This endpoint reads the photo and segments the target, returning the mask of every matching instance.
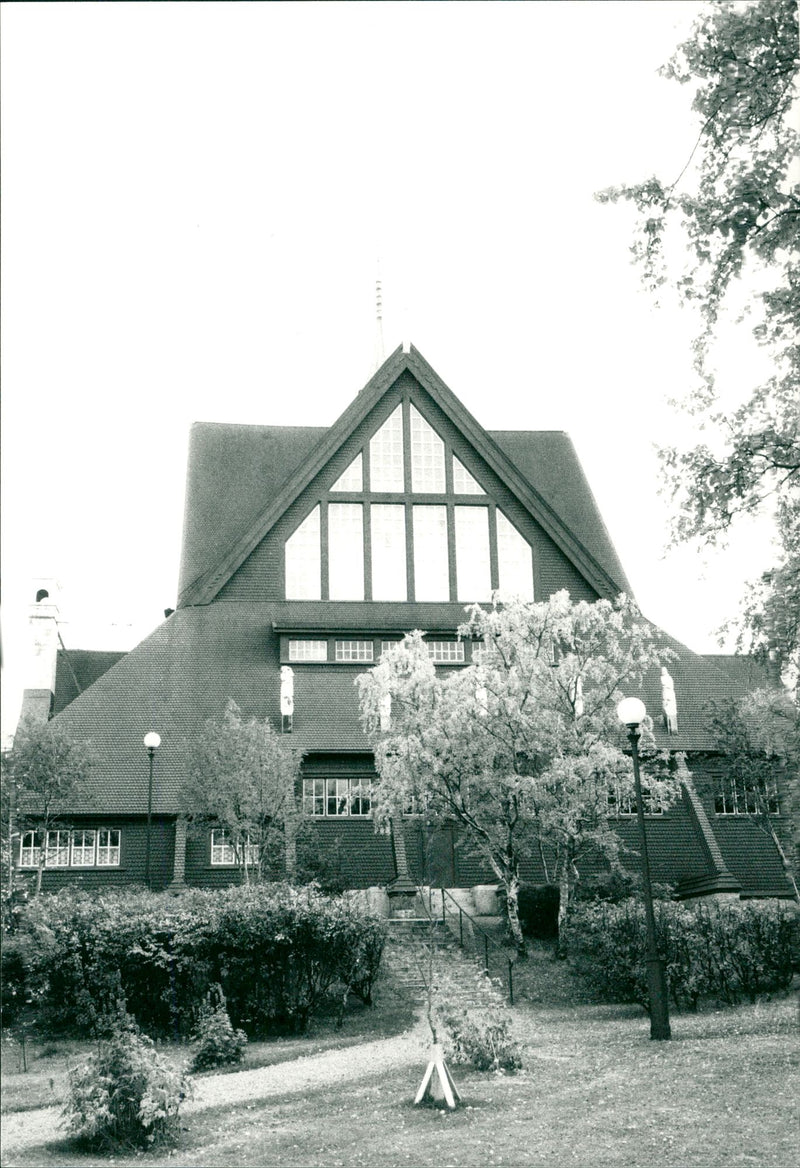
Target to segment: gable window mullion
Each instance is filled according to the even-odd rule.
[[[326,600],[330,598],[329,587],[329,542],[328,519],[328,501],[323,499],[320,505],[320,547],[321,597]]]
[[[490,570],[491,588],[493,592],[499,590],[499,567],[497,537],[497,518],[496,507],[494,503],[489,501],[489,536]]]
[[[449,597],[451,601],[458,599],[456,538],[455,527],[455,509],[452,497],[447,498],[447,537],[448,559],[449,589]]]

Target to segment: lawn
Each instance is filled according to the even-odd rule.
[[[739,1164],[785,1168],[796,1163],[798,1082],[797,1001],[790,997],[751,1006],[673,1016],[673,1041],[651,1043],[647,1018],[632,1007],[550,1007],[525,999],[513,1011],[527,1061],[523,1074],[499,1076],[452,1067],[464,1104],[455,1114],[410,1105],[425,1064],[415,1068],[271,1097],[269,1101],[217,1107],[189,1115],[176,1151],[114,1158],[116,1164],[162,1165],[303,1166],[365,1165],[390,1168],[400,1165],[439,1166],[573,1164],[586,1168],[596,1165],[712,1168]],[[33,1148],[4,1162],[19,1167],[76,1168],[110,1161],[77,1153],[64,1144]]]

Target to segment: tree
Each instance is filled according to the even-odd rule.
[[[38,858],[35,891],[37,897],[41,890],[43,870],[46,864],[48,833],[63,827],[70,811],[78,801],[84,806],[91,797],[85,786],[92,768],[92,755],[88,745],[74,741],[59,723],[52,721],[43,723],[24,718],[17,728],[12,749],[3,757],[3,767],[5,792],[4,809],[8,817],[10,849],[16,836],[34,831]]]
[[[800,660],[800,280],[797,253],[800,230],[800,186],[796,172],[799,148],[797,82],[800,60],[796,0],[759,0],[745,4],[725,2],[711,4],[662,72],[667,78],[696,87],[693,106],[701,121],[698,139],[680,176],[668,184],[655,176],[640,184],[609,189],[597,195],[601,201],[629,200],[639,212],[632,251],[651,290],[666,284],[673,265],[665,259],[674,241],[682,241],[688,266],[670,280],[682,302],[695,306],[701,329],[695,341],[695,363],[703,383],[684,404],[704,436],[687,451],[668,446],[660,452],[677,508],[672,541],[724,539],[737,515],[762,513],[768,499],[773,506],[779,561],[751,591],[743,616],[746,633],[753,648],[776,655],[781,666],[796,669]],[[714,346],[744,277],[748,281],[746,310],[756,341],[768,349],[772,376],[751,390],[746,401],[734,411],[722,407],[714,374]]]
[[[709,726],[718,748],[723,755],[727,782],[739,795],[739,810],[749,814],[775,845],[796,900],[800,901],[798,885],[797,858],[800,853],[800,709],[787,693],[764,689],[755,691],[741,700],[717,704],[711,708]],[[781,814],[786,817],[790,836],[788,849],[781,836],[778,819]]]
[[[611,824],[611,790],[631,797],[634,779],[614,710],[624,688],[636,689],[643,673],[661,659],[653,631],[629,601],[572,604],[564,591],[544,603],[497,602],[488,612],[475,605],[458,635],[482,644],[477,663],[448,677],[437,676],[420,632],[409,633],[401,644],[384,653],[376,668],[358,678],[362,719],[374,750],[379,779],[373,798],[374,813],[382,825],[416,805],[433,819],[456,821],[469,844],[485,858],[505,892],[509,927],[520,954],[526,952],[517,910],[521,862],[537,853],[562,891],[560,924],[564,921],[577,875],[577,860],[592,851],[617,866],[621,843]],[[669,798],[671,780],[652,777],[652,797]]]
[[[293,842],[298,816],[295,789],[300,763],[298,757],[266,721],[244,720],[236,703],[229,699],[221,720],[208,720],[191,754],[188,779],[182,794],[182,804],[188,819],[205,827],[210,825],[225,832],[225,845],[231,848],[243,882],[260,879],[281,863],[291,868]]]

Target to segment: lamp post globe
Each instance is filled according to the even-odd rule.
[[[640,736],[640,726],[646,716],[646,707],[639,698],[629,697],[621,700],[617,707],[618,718],[627,728],[632,757],[637,814],[640,842],[642,875],[647,941],[647,977],[650,1007],[650,1039],[665,1040],[671,1037],[664,963],[659,956],[656,941],[655,922],[641,782],[638,745]]]
[[[153,796],[153,779],[154,759],[156,751],[161,745],[160,735],[154,731],[150,731],[144,737],[143,742],[147,752],[149,765],[147,813],[145,868],[145,883],[148,889],[151,887],[150,869],[151,863],[152,810]]]

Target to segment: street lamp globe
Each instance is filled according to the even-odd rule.
[[[158,733],[150,730],[145,736],[143,741],[145,746],[148,750],[155,750],[161,745],[161,739]]]
[[[617,707],[617,714],[620,721],[627,726],[640,726],[646,715],[646,708],[643,702],[639,698],[633,697],[621,699]]]

